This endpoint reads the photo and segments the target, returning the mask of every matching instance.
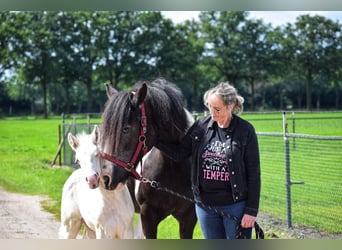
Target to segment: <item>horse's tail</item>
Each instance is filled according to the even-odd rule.
[[[134,239],[145,239],[145,236],[143,232],[141,218],[140,214],[139,213],[139,217],[137,222],[134,228]]]

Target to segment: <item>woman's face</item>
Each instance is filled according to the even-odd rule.
[[[229,124],[231,117],[231,113],[233,105],[231,105],[227,106],[222,99],[218,96],[214,94],[213,94],[209,96],[208,101],[208,107],[213,120],[217,122],[220,126],[224,126],[229,125]]]
[[[211,114],[213,119],[216,121],[216,120],[221,118],[227,116],[228,109],[223,100],[218,96],[214,94],[213,94],[209,97],[208,102],[208,104],[209,110]]]

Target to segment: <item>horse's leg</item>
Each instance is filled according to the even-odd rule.
[[[177,220],[179,224],[179,228],[180,238],[183,239],[192,239],[193,237],[193,233],[195,226],[197,222],[197,218],[195,212],[195,210],[193,206],[192,206],[187,209],[187,210],[180,214],[173,214],[173,215]]]
[[[168,214],[166,214],[160,211],[160,209],[150,206],[146,203],[141,204],[141,214],[140,212],[142,225],[144,235],[145,235],[146,239],[157,239],[157,229],[160,222],[164,219],[165,219]]]
[[[137,200],[136,201],[135,188],[136,182],[135,178],[131,177],[129,177],[127,181],[127,186],[131,197],[133,202],[134,206],[135,213],[140,213],[140,206]]]

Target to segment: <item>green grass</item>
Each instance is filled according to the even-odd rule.
[[[286,113],[286,118],[288,125],[288,132],[291,133],[307,134],[327,136],[342,136],[342,112],[325,112],[321,113],[313,112],[299,112],[292,115],[291,111]],[[257,132],[283,132],[283,115],[280,111],[276,113],[267,113],[263,114],[253,113],[243,113],[241,117],[251,122],[254,126]]]
[[[60,205],[62,186],[73,169],[69,167],[49,167],[56,152],[58,144],[58,126],[61,122],[60,117],[54,117],[47,120],[37,119],[32,117],[0,119],[0,186],[9,191],[37,195],[45,195],[50,198],[42,203],[44,208],[53,213],[58,220],[60,216]],[[293,219],[299,219],[305,223],[325,229],[325,216],[312,218],[308,217],[303,218],[301,206],[298,202],[303,198],[300,194],[312,192],[311,197],[319,197],[322,203],[308,205],[306,214],[319,210],[323,214],[331,212],[330,208],[340,211],[342,206],[341,202],[341,156],[325,156],[324,160],[329,162],[330,175],[333,181],[331,190],[334,194],[339,187],[340,195],[334,198],[335,202],[330,203],[331,199],[327,193],[322,193],[320,189],[310,184],[323,173],[318,169],[312,172],[305,168],[293,171],[293,178],[300,181],[305,177],[305,189],[299,186],[293,187],[293,210],[294,214]],[[284,183],[283,150],[273,146],[275,142],[271,141],[261,148],[261,159],[273,159],[273,161],[262,164],[262,186],[261,209],[280,218],[285,219],[286,208],[284,203],[285,187]],[[322,135],[342,136],[342,112],[332,112],[328,113],[295,113],[296,133]],[[249,120],[255,127],[258,132],[282,132],[282,114],[243,114],[243,118]],[[179,239],[178,224],[173,217],[169,217],[160,224],[158,232],[158,238],[165,239]],[[312,152],[307,152],[306,155],[292,155],[293,161],[310,159]],[[194,238],[203,238],[197,224],[194,234]],[[288,114],[289,132],[292,132],[291,114]],[[332,172],[333,166],[336,172]],[[95,121],[100,122],[100,118]],[[337,218],[341,222],[341,217]],[[280,184],[275,186],[274,183]]]
[[[36,195],[40,194],[47,196],[52,200],[43,202],[44,208],[53,213],[59,218],[60,214],[59,210],[61,197],[61,188],[67,178],[71,173],[72,169],[68,167],[60,168],[51,168],[49,165],[57,149],[58,141],[57,125],[61,120],[57,119],[43,120],[30,118],[28,119],[10,119],[0,120],[0,151],[1,157],[0,168],[1,172],[0,179],[0,185],[9,191]]]

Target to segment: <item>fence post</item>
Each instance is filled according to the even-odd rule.
[[[283,134],[285,150],[285,164],[286,184],[286,194],[287,212],[287,216],[288,228],[292,228],[292,221],[291,202],[291,188],[290,169],[290,158],[289,145],[289,141],[288,134],[287,136],[288,130],[286,117],[286,113],[287,112],[283,111]]]
[[[63,113],[61,114],[62,118],[62,138],[64,138],[65,132],[65,114]],[[65,146],[65,142],[63,145],[63,165],[66,161],[66,159],[65,152],[66,152],[65,149],[66,151]],[[62,155],[62,152],[61,153]]]
[[[87,123],[88,133],[91,133],[91,127],[90,123],[91,115],[89,112],[87,115]]]
[[[292,133],[296,134],[294,133],[296,133],[295,130],[295,114],[293,110],[292,115]],[[293,137],[293,149],[295,149],[296,145],[295,141],[295,137]]]
[[[58,146],[62,141],[62,133],[61,128],[62,130],[61,126],[62,128],[61,124],[58,124]],[[58,163],[60,167],[62,164],[62,154],[60,150],[58,157]]]

